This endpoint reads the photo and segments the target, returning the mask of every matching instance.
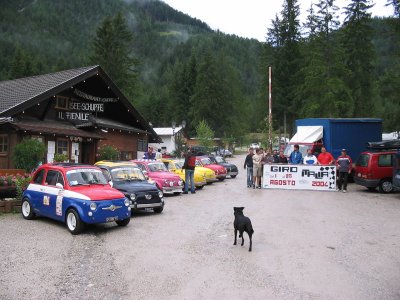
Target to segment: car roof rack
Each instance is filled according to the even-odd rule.
[[[367,143],[367,147],[368,149],[381,150],[396,150],[400,149],[400,140],[396,139],[397,140],[390,140],[378,142],[369,142]]]

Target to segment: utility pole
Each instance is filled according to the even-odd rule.
[[[272,68],[270,65],[269,70],[269,119],[268,117],[269,125],[269,152],[272,153]]]

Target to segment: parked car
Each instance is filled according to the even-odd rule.
[[[121,192],[111,187],[98,167],[85,165],[69,164],[46,164],[39,167],[35,172],[32,180],[23,194],[22,205],[22,217],[29,220],[37,216],[42,216],[66,223],[68,230],[73,234],[78,234],[83,230],[86,224],[113,222],[115,221],[119,226],[126,226],[130,221],[131,213],[130,200],[125,197]]]
[[[232,153],[229,149],[226,149],[218,147],[214,147],[213,152],[211,154],[215,156],[230,157],[232,157],[233,154]]]
[[[179,176],[182,180],[184,183],[185,179],[185,169],[182,169],[184,162],[185,161],[180,160],[166,159],[162,159],[163,162],[170,172],[172,172]],[[194,177],[194,182],[197,189],[201,189],[207,184],[205,171],[201,171],[199,168],[195,168]],[[204,168],[202,168],[212,173],[215,178],[214,172],[208,169]]]
[[[389,150],[375,151],[373,150],[371,151],[362,152],[360,156],[356,162],[354,173],[354,181],[355,183],[366,187],[370,190],[375,190],[377,187],[381,193],[389,193],[393,191],[393,163],[397,152],[394,150]]]
[[[99,161],[95,165],[99,166],[107,180],[112,186],[122,192],[127,198],[131,200],[131,206],[132,210],[140,210],[151,209],[156,213],[162,213],[165,204],[162,191],[157,188],[155,184],[152,184],[147,181],[141,169],[136,164],[128,162],[115,162]]]
[[[183,191],[183,182],[179,176],[171,172],[170,173],[162,161],[148,160],[134,160],[133,162],[137,164],[141,169],[146,176],[155,181],[157,187],[165,194],[181,194]]]
[[[227,174],[227,173],[226,169],[222,166],[217,164],[212,163],[212,162],[209,157],[205,156],[197,156],[196,159],[196,166],[199,166],[208,168],[214,171],[217,179],[220,181],[222,181],[226,178]]]
[[[227,172],[227,176],[231,176],[229,177],[234,178],[238,175],[238,168],[236,165],[226,162],[226,161],[223,157],[217,156],[209,156],[210,160],[215,164],[217,164],[222,166],[225,168]]]
[[[260,147],[261,146],[257,143],[252,143],[250,146],[250,148],[255,149],[259,149]]]
[[[394,190],[400,190],[400,151],[398,151],[395,156],[395,161],[393,171],[393,184]]]

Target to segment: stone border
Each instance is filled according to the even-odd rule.
[[[0,200],[0,213],[17,213],[21,211],[21,201],[13,198],[4,199]]]

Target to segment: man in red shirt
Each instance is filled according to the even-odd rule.
[[[317,161],[318,159],[318,164],[323,165],[330,165],[334,164],[334,159],[332,155],[328,152],[327,152],[325,147],[323,147],[321,148],[321,152],[318,156]]]

